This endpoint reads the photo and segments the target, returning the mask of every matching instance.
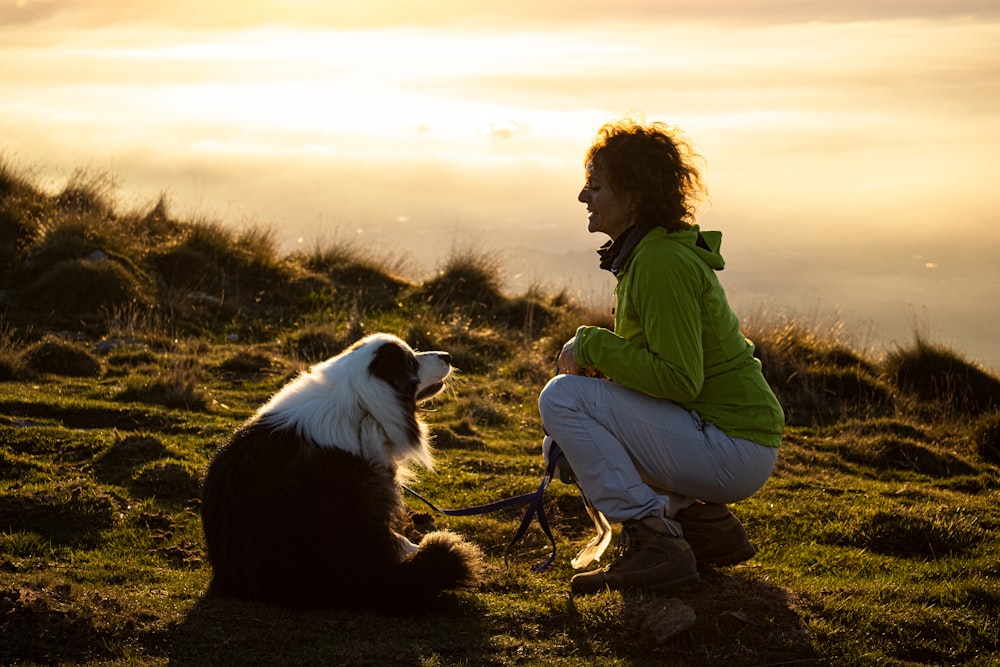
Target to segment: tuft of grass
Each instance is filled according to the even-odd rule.
[[[63,189],[54,199],[54,203],[60,210],[70,214],[93,216],[97,218],[105,218],[109,216],[113,209],[112,197],[116,186],[112,177],[106,173],[77,169],[72,173]]]
[[[113,526],[119,517],[123,500],[120,496],[82,480],[75,480],[67,483],[26,485],[0,494],[0,524],[8,533],[27,532],[40,533],[52,542],[68,546],[83,547],[99,542],[101,532]]]
[[[135,305],[149,308],[150,302],[143,280],[131,273],[121,263],[108,260],[73,259],[58,262],[23,288],[20,298],[25,308],[58,314],[84,312],[95,313],[103,309],[114,309]],[[62,321],[71,321],[69,317],[60,314]]]
[[[6,156],[0,153],[0,275],[13,271],[25,251],[36,243],[41,234],[42,221],[48,216],[48,204],[45,196],[33,185],[28,177],[17,169]]]
[[[488,315],[504,301],[500,287],[502,283],[502,265],[496,256],[483,252],[475,252],[470,250],[464,252],[454,251],[434,278],[424,282],[416,292],[415,296],[443,314],[456,311],[480,321],[488,319]]]
[[[166,373],[149,378],[133,377],[117,395],[118,400],[128,402],[139,402],[156,404],[172,408],[182,408],[196,410],[206,410],[210,399],[201,384],[202,380],[201,370],[197,362],[186,358],[178,358],[172,362]]]
[[[984,462],[1000,465],[1000,411],[996,411],[982,417],[973,424],[973,440],[976,453]]]
[[[199,467],[183,461],[171,460],[158,460],[146,464],[139,468],[128,483],[129,490],[133,496],[142,499],[156,499],[161,504],[183,506],[200,498],[201,472]]]
[[[0,382],[22,379],[28,374],[28,368],[24,358],[23,351],[17,339],[17,333],[4,323],[0,325]]]
[[[53,265],[64,261],[90,258],[99,252],[109,257],[127,257],[130,253],[130,243],[103,207],[86,208],[72,212],[63,211],[55,203],[40,227],[41,234],[19,268],[28,276],[37,276]]]
[[[943,449],[936,445],[934,435],[912,423],[890,419],[869,420],[842,422],[836,426],[843,439],[837,450],[843,461],[858,464],[867,474],[880,475],[895,471],[912,471],[928,477],[949,478],[972,474],[976,469],[972,462],[958,452]]]
[[[361,308],[372,311],[381,311],[398,307],[405,294],[412,288],[412,284],[399,276],[404,266],[403,260],[377,256],[372,250],[360,247],[354,242],[342,241],[315,245],[310,252],[297,255],[292,258],[309,271],[326,277],[339,287],[328,306],[336,306],[341,309],[348,310]]]
[[[152,435],[147,435],[136,433],[124,435],[119,433],[115,433],[115,439],[112,445],[98,455],[94,457],[93,467],[97,478],[107,483],[121,484],[131,476],[137,467],[158,460],[167,456],[169,452],[160,439]]]
[[[35,188],[28,178],[14,165],[8,156],[0,153],[0,198],[7,200],[25,194],[33,192]]]
[[[48,336],[28,348],[24,353],[25,364],[34,372],[79,377],[96,377],[102,372],[101,362],[91,353],[76,343],[64,340],[54,336]]]
[[[438,342],[435,347],[448,350],[452,356],[452,365],[461,371],[473,373],[481,373],[487,371],[495,365],[497,358],[509,357],[516,342],[499,330],[475,324],[467,317],[455,312],[445,322]]]
[[[338,333],[334,326],[314,324],[306,326],[292,336],[289,341],[292,353],[308,362],[315,363],[336,355],[348,345],[348,336],[344,333]]]
[[[181,242],[156,254],[151,260],[166,289],[182,293],[199,292],[215,295],[224,293],[226,273],[223,268],[213,261],[210,255],[186,243]]]
[[[894,503],[886,508],[873,508],[829,524],[821,534],[821,541],[832,545],[865,549],[872,553],[907,559],[913,558],[931,560],[947,556],[961,556],[973,550],[986,539],[986,533],[978,523],[978,517],[963,508],[938,507],[933,509],[907,507]]]
[[[218,366],[218,371],[228,377],[236,378],[243,377],[250,377],[269,374],[273,372],[275,363],[273,358],[266,353],[249,350],[241,350],[223,361]]]
[[[922,406],[934,409],[941,417],[960,418],[975,417],[1000,408],[1000,379],[988,373],[956,352],[930,342],[917,333],[911,346],[897,348],[888,355],[885,364],[886,372],[900,390],[915,397]]]
[[[96,352],[121,358],[133,355],[152,358],[152,351],[170,351],[174,348],[175,338],[166,315],[157,307],[133,301],[110,308],[102,307],[101,312],[103,323],[97,330],[103,337],[102,341],[94,347]]]
[[[773,316],[769,321],[751,319],[746,325],[748,336],[755,345],[755,355],[760,359],[764,374],[785,410],[787,423],[799,425],[835,422],[843,418],[892,416],[896,411],[896,394],[883,378],[876,364],[841,337],[843,323],[826,324],[812,323],[786,316]]]

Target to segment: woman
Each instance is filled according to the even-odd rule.
[[[623,121],[603,126],[586,156],[586,184],[577,198],[588,207],[590,231],[611,237],[600,249],[601,266],[616,275],[614,331],[583,325],[564,346],[558,360],[558,373],[540,393],[539,408],[546,434],[545,451],[556,441],[590,504],[612,521],[622,523],[617,560],[605,568],[574,575],[571,589],[577,593],[629,588],[669,590],[698,582],[698,563],[725,565],[744,561],[756,553],[742,525],[724,505],[749,497],[763,485],[774,468],[784,425],[783,411],[763,376],[751,342],[744,337],[715,273],[723,268],[720,232],[702,232],[692,219],[702,187],[690,147],[668,126]]]

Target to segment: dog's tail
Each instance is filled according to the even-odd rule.
[[[425,535],[416,551],[403,560],[393,571],[387,590],[392,590],[393,606],[405,605],[422,608],[432,604],[444,591],[472,587],[479,582],[483,568],[483,560],[479,550],[455,534],[447,531],[437,531]],[[405,609],[394,610],[405,613]]]

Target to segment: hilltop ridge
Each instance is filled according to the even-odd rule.
[[[213,450],[291,375],[376,330],[397,334],[418,349],[447,349],[460,372],[425,415],[434,435],[438,464],[419,478],[419,489],[442,506],[469,506],[533,490],[542,471],[536,400],[563,342],[583,323],[611,326],[609,316],[536,286],[517,296],[503,293],[495,260],[472,252],[455,254],[427,281],[412,281],[378,260],[376,251],[351,244],[318,244],[309,251],[281,255],[267,228],[231,229],[213,221],[176,219],[162,197],[143,211],[116,212],[105,179],[79,174],[60,193],[48,194],[0,160],[0,634],[0,664],[288,664],[523,665],[997,664],[1000,659],[1000,539],[1000,379],[947,348],[921,337],[879,356],[855,348],[829,327],[785,317],[744,321],[766,375],[786,411],[788,428],[775,472],[762,491],[733,507],[760,551],[740,567],[706,571],[701,586],[668,599],[649,594],[568,596],[569,555],[588,539],[591,526],[574,486],[553,482],[545,499],[561,556],[541,577],[527,571],[549,544],[533,530],[509,560],[503,550],[521,518],[517,511],[472,518],[430,517],[414,506],[413,534],[437,522],[482,546],[489,564],[483,588],[449,597],[428,617],[385,619],[339,612],[295,613],[204,595],[209,575],[199,517],[200,483]],[[694,625],[675,636],[664,630],[667,608],[683,603],[697,615]]]
[[[611,325],[609,317],[573,300],[566,291],[548,295],[538,285],[515,297],[502,294],[499,263],[484,253],[454,253],[430,280],[415,283],[379,262],[377,250],[350,243],[315,244],[312,249],[281,256],[272,230],[260,227],[233,229],[207,219],[180,220],[170,215],[166,198],[162,196],[145,211],[119,213],[113,207],[108,178],[78,171],[60,193],[48,194],[0,160],[0,302],[10,334],[26,339],[68,330],[81,337],[99,339],[139,324],[157,322],[163,335],[223,337],[249,344],[324,336],[330,340],[302,342],[304,357],[315,360],[354,341],[381,318],[411,322],[406,337],[420,347],[441,320],[464,323],[464,336],[515,340],[515,344],[486,345],[491,353],[524,351],[523,341],[542,359],[552,357],[579,323]],[[830,420],[845,415],[886,415],[902,409],[926,410],[933,405],[956,414],[978,416],[1000,406],[1000,380],[981,366],[915,332],[912,342],[873,359],[820,325],[776,315],[769,321],[744,321],[744,329],[756,345],[767,376],[794,423]],[[441,342],[472,349],[480,345],[472,340],[457,341],[454,325]],[[485,366],[493,359],[469,359],[470,369]]]

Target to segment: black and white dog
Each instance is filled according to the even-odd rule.
[[[452,533],[442,531],[426,534],[418,546],[396,533],[405,514],[400,486],[409,476],[408,464],[432,465],[426,425],[417,417],[417,403],[440,392],[452,369],[446,352],[414,352],[404,341],[388,334],[376,334],[363,339],[339,355],[318,364],[289,382],[249,419],[216,454],[209,467],[203,490],[202,519],[213,576],[209,591],[294,608],[355,607],[403,614],[426,607],[445,590],[474,586],[482,566],[479,551]]]

